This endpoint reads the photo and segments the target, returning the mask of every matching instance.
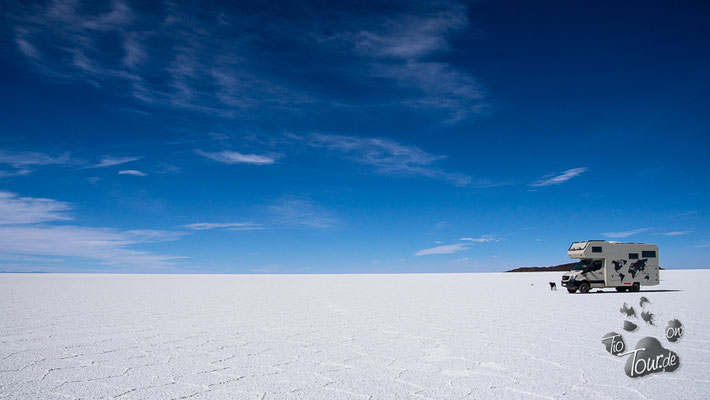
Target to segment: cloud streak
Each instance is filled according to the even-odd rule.
[[[420,250],[415,253],[415,256],[440,255],[443,254],[452,254],[467,250],[475,243],[492,243],[501,241],[502,239],[493,235],[484,235],[476,238],[470,237],[463,237],[459,239],[459,243],[450,244],[437,246]]]
[[[70,204],[50,199],[27,197],[21,197],[14,193],[4,191],[0,191],[0,225],[40,223],[54,221],[65,221],[74,219],[68,213],[71,209]]]
[[[498,242],[502,240],[503,239],[490,235],[486,235],[476,238],[467,237],[463,237],[458,240],[462,241],[466,241],[476,243],[481,243]]]
[[[417,147],[403,144],[389,139],[348,136],[338,135],[312,134],[305,139],[310,146],[326,149],[341,154],[347,159],[356,163],[372,167],[375,172],[384,175],[407,176],[420,176],[447,181],[457,186],[465,186],[471,183],[471,177],[462,174],[447,172],[433,165],[437,161],[447,157],[430,154]]]
[[[270,215],[270,219],[277,225],[290,226],[302,226],[319,229],[329,229],[334,227],[338,220],[332,212],[316,204],[307,198],[299,196],[286,196],[266,207],[266,212]]]
[[[105,157],[100,160],[97,164],[90,166],[90,168],[102,168],[120,165],[142,159],[142,157],[114,157],[108,156],[110,157]]]
[[[437,52],[448,51],[450,47],[447,35],[466,27],[468,23],[465,6],[450,3],[440,9],[424,15],[411,14],[401,14],[395,18],[387,17],[380,18],[373,22],[367,27],[362,27],[356,32],[349,35],[347,39],[352,42],[356,51],[374,57],[388,57],[400,59],[419,59]]]
[[[184,228],[201,231],[201,230],[222,229],[232,230],[236,231],[240,231],[259,230],[264,228],[261,225],[250,222],[237,222],[221,223],[202,222],[198,223],[194,223],[183,226]]]
[[[169,266],[181,257],[156,254],[148,251],[131,249],[133,245],[176,240],[185,233],[157,230],[122,230],[71,225],[51,225],[47,223],[68,221],[74,219],[68,212],[73,208],[67,203],[51,199],[22,197],[10,192],[0,191],[0,257],[75,257],[117,267],[128,266],[144,269]]]
[[[9,166],[15,170],[11,171],[0,171],[0,175],[11,176],[26,175],[32,172],[32,168],[42,166],[58,165],[62,166],[73,165],[79,165],[80,169],[97,168],[104,168],[121,165],[143,159],[143,157],[137,156],[125,156],[121,157],[111,156],[107,156],[100,159],[97,163],[87,165],[87,161],[73,158],[67,152],[59,155],[51,155],[39,152],[14,152],[0,151],[0,164],[4,164]]]
[[[669,232],[668,232],[660,233],[665,236],[678,236],[685,235],[693,232],[691,231],[671,231]]]
[[[543,187],[561,184],[566,182],[573,178],[578,176],[589,170],[585,167],[580,168],[575,168],[567,170],[561,173],[555,173],[546,175],[539,180],[536,181],[529,184],[529,186],[534,187]]]
[[[13,169],[9,171],[0,171],[0,177],[6,176],[6,177],[26,175],[31,173],[33,167],[53,165],[66,165],[76,162],[66,153],[54,156],[38,152],[10,152],[0,150],[0,164],[7,165]]]
[[[448,245],[443,245],[425,249],[420,250],[415,253],[415,256],[440,255],[443,254],[452,254],[460,252],[468,249],[467,244],[452,244]]]
[[[71,159],[67,153],[57,156],[52,156],[44,153],[34,152],[21,152],[13,153],[5,151],[0,151],[0,164],[5,164],[18,169],[27,167],[51,165],[63,165],[71,163]]]
[[[225,164],[241,164],[264,165],[274,164],[279,156],[280,155],[269,155],[247,154],[228,150],[217,152],[207,152],[200,150],[195,150],[195,153],[206,158]]]
[[[603,233],[603,237],[604,236],[611,238],[624,238],[632,236],[649,230],[649,228],[638,228],[640,229],[636,229],[627,231],[615,232],[611,232]]]
[[[119,176],[120,175],[126,175],[143,177],[147,176],[147,174],[141,171],[137,170],[122,170],[118,171]]]
[[[18,53],[38,72],[58,80],[85,82],[135,99],[146,105],[156,105],[230,117],[270,113],[274,111],[301,113],[318,104],[323,109],[380,106],[384,104],[439,111],[452,123],[480,113],[485,107],[485,94],[477,80],[467,72],[457,68],[443,57],[452,51],[451,36],[465,32],[469,25],[466,6],[453,2],[392,4],[376,13],[366,14],[345,4],[303,4],[263,9],[259,13],[235,3],[229,5],[168,2],[159,7],[135,7],[121,0],[95,2],[81,1],[37,3],[14,2],[6,8],[3,33],[13,41]],[[333,94],[330,87],[321,83],[324,72],[353,89]],[[352,93],[370,92],[366,98]],[[274,51],[275,48],[288,48],[292,51]],[[298,69],[299,74],[296,78],[290,71]]]
[[[39,226],[16,225],[0,227],[0,254],[15,254],[37,256],[66,257],[73,257],[100,262],[101,264],[118,267],[127,266],[150,269],[156,267],[166,267],[183,257],[160,255],[144,251],[130,249],[134,245],[153,242],[155,239],[146,238],[140,231],[122,231],[104,228],[95,228],[76,226]]]
[[[409,91],[411,95],[402,102],[416,108],[437,109],[447,112],[449,116],[447,122],[453,123],[479,113],[486,108],[484,91],[479,83],[471,76],[456,69],[450,64],[439,61],[432,61],[432,56],[444,54],[452,48],[448,36],[462,30],[468,26],[469,22],[466,16],[466,6],[455,3],[443,3],[441,8],[417,14],[416,6],[412,8],[414,12],[376,18],[363,26],[356,26],[354,31],[339,35],[342,40],[351,45],[355,52],[369,60],[366,72],[372,78],[390,80],[403,90]]]

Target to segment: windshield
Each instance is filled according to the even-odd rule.
[[[585,259],[586,260],[582,260],[575,265],[573,269],[575,271],[580,271],[585,269],[591,262],[591,260]]]

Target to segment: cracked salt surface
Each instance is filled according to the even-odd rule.
[[[569,294],[564,291],[550,291],[546,282],[558,280],[562,273],[361,275],[0,275],[0,399],[395,399],[569,398],[618,399],[710,399],[710,318],[708,313],[710,270],[693,271],[662,271],[662,284],[651,289],[681,289],[667,292]],[[646,335],[661,338],[667,321],[681,319],[685,332],[682,342],[662,344],[679,354],[683,361],[678,371],[635,379],[624,376],[624,359],[607,353],[598,340],[604,333],[622,328],[624,316],[618,313],[621,303],[637,304],[641,294],[651,299],[657,326],[646,325],[623,335],[630,346]]]

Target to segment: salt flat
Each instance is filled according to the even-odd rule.
[[[584,295],[550,291],[547,281],[558,281],[562,273],[367,275],[37,275],[0,274],[0,399],[118,398],[123,400],[187,398],[196,399],[482,399],[487,398],[710,399],[710,270],[662,271],[662,285],[641,293],[592,293]],[[654,336],[680,356],[682,366],[675,372],[654,374],[635,380],[624,375],[625,358],[608,355],[600,338],[609,331],[623,333],[629,349],[643,336]],[[640,330],[631,334],[620,329],[625,318],[618,310],[624,302],[637,308],[642,294],[652,302],[645,307],[656,315],[657,327],[636,319]],[[662,335],[667,321],[676,318],[682,322],[686,333],[678,343],[669,343]]]

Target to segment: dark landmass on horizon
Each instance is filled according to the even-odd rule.
[[[513,269],[505,271],[503,272],[534,272],[557,271],[565,271],[563,272],[570,271],[578,262],[572,262],[574,263],[569,263],[552,266],[542,267],[520,267]],[[662,270],[666,270],[662,267],[658,267]]]
[[[534,272],[557,271],[570,271],[578,262],[572,262],[574,263],[569,263],[552,266],[542,267],[520,267],[513,269],[505,271],[503,272]]]

